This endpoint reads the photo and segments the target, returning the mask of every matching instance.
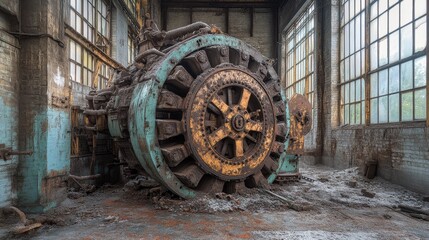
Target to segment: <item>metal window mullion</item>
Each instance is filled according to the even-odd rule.
[[[296,24],[295,24],[292,26],[293,30],[293,48],[292,48],[294,52],[293,61],[293,75],[292,84],[294,92],[296,93],[296,85],[295,87],[296,79],[296,66],[297,50],[297,46],[296,42],[297,34]]]
[[[427,37],[426,48],[426,126],[429,127],[429,85],[428,68],[429,56],[427,52],[428,46],[428,44],[429,42]],[[426,23],[427,27],[426,32],[428,35],[429,31],[429,27],[428,23],[429,21],[428,14],[426,11]],[[426,0],[427,4],[428,7],[429,5],[429,0]]]
[[[370,81],[369,77],[370,63],[370,13],[371,6],[370,5],[370,0],[366,0],[365,3],[365,24],[364,28],[365,36],[365,45],[364,43],[365,51],[365,72],[363,76],[365,88],[364,96],[365,112],[365,121],[364,125],[370,125],[370,99]]]

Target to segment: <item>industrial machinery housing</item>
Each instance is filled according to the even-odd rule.
[[[273,66],[273,61],[265,57],[254,48],[240,40],[223,34],[217,27],[200,22],[166,32],[159,30],[152,20],[147,18],[141,32],[139,47],[139,54],[132,65],[125,69],[118,70],[110,87],[99,91],[93,91],[87,96],[88,104],[85,111],[87,129],[95,133],[100,132],[108,133],[113,139],[118,149],[118,157],[131,168],[148,175],[173,192],[183,198],[192,198],[199,193],[216,192],[225,192],[230,193],[254,187],[264,187],[276,180],[280,181],[299,177],[297,165],[298,156],[303,151],[304,135],[311,129],[311,105],[303,95],[295,95],[287,102],[285,95]]]

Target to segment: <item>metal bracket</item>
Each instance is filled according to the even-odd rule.
[[[2,159],[5,161],[10,160],[12,155],[32,155],[33,153],[33,151],[31,150],[26,150],[22,151],[12,150],[12,148],[4,146],[6,145],[4,144],[0,144],[0,159]]]

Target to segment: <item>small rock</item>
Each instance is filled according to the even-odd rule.
[[[352,188],[356,188],[357,186],[357,182],[353,180],[351,181],[346,182],[346,185]]]
[[[361,192],[363,195],[364,196],[369,198],[373,198],[375,197],[375,193],[371,192],[367,191],[369,190],[363,189],[362,188]]]
[[[225,199],[227,194],[223,192],[218,192],[220,193],[216,193],[215,196],[216,198],[221,199]]]
[[[383,214],[383,217],[386,219],[390,219],[393,217],[391,215],[387,214]]]
[[[340,196],[344,198],[349,198],[349,195],[348,195],[344,193],[340,193]]]
[[[119,217],[115,216],[109,216],[104,219],[102,220],[105,222],[111,223],[112,222],[117,222],[119,219]]]
[[[78,199],[85,196],[85,194],[80,192],[69,192],[67,195],[68,198],[73,199]]]
[[[320,177],[317,179],[321,182],[327,182],[330,180],[326,177]]]

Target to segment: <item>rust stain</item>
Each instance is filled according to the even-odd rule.
[[[48,129],[48,120],[44,120],[41,127],[42,133],[46,133]]]

